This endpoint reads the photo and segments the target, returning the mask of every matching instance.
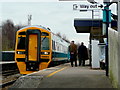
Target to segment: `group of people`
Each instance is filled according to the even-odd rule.
[[[77,57],[78,55],[79,62],[79,66],[82,66],[80,65],[85,66],[85,60],[89,59],[88,58],[88,52],[86,47],[82,41],[81,44],[78,48],[76,44],[74,44],[74,41],[71,41],[70,46],[69,45],[68,49],[70,53],[70,58],[72,68],[73,66],[73,62],[75,62],[75,66],[77,67]]]

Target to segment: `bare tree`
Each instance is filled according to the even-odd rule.
[[[2,23],[2,49],[5,50],[11,50],[9,49],[13,50],[14,49],[15,41],[15,34],[14,23],[10,20],[6,20],[6,21]]]
[[[68,40],[65,34],[63,34],[62,36],[60,32],[59,31],[56,35],[58,36],[67,42],[70,43],[69,38]]]
[[[64,33],[62,37],[63,39],[64,40],[68,39],[67,38],[65,34]]]
[[[62,37],[63,39],[64,40],[69,43],[70,43],[70,41],[64,33]]]
[[[55,34],[61,38],[62,38],[62,36],[60,32],[59,32]]]
[[[28,25],[26,25],[19,24],[15,26],[15,31],[17,31],[22,28],[26,26]]]

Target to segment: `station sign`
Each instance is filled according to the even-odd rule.
[[[73,4],[73,10],[96,10],[103,9],[103,5],[101,4]]]

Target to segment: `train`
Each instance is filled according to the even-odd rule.
[[[26,26],[20,29],[16,32],[16,36],[15,51],[15,61],[17,64],[20,74],[27,74],[38,71],[44,69],[48,68],[51,64],[54,64],[54,62],[64,61],[69,62],[70,58],[69,60],[70,56],[68,51],[68,47],[70,43],[65,40],[62,38],[61,38],[55,34],[48,28],[44,27],[40,25],[36,25],[34,26]]]

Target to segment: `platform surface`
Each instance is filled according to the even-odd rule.
[[[10,88],[112,88],[112,84],[110,82],[109,78],[105,76],[105,71],[103,70],[97,69],[99,70],[94,70],[92,69],[88,66],[83,67],[81,66],[76,67],[72,67],[71,68],[70,63],[65,63],[67,64],[58,65],[60,66],[53,67],[40,71],[34,73],[29,75],[23,76],[25,77],[21,78],[21,80],[16,81],[16,83]],[[24,84],[23,82],[24,80]]]

